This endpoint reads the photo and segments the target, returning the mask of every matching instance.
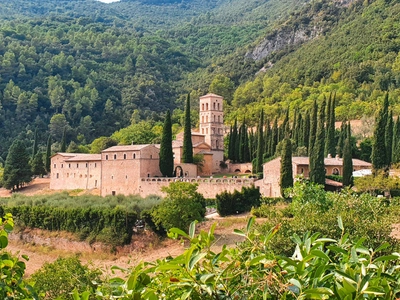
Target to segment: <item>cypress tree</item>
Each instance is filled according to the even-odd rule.
[[[308,145],[309,145],[308,150],[308,154],[310,157],[311,158],[313,151],[314,144],[316,139],[317,126],[317,122],[318,108],[316,100],[314,100],[313,106],[311,112],[309,136],[309,140]]]
[[[61,147],[60,152],[66,152],[66,147],[67,149],[66,142],[66,127],[64,127],[63,134],[61,142]]]
[[[34,140],[32,154],[32,158],[33,160],[38,151],[38,139],[37,128],[35,128],[34,136]]]
[[[244,153],[245,133],[244,133],[245,131],[244,124],[242,124],[239,129],[239,143],[238,148],[239,152],[239,162],[242,163],[244,162]]]
[[[336,153],[340,156],[338,157],[343,157],[343,152],[345,140],[347,135],[346,130],[346,126],[347,126],[345,122],[343,121],[341,125],[338,142],[336,149]]]
[[[325,148],[325,156],[326,156],[331,153],[332,157],[334,157],[336,153],[335,145],[336,147],[335,138],[335,97],[336,96],[332,97],[332,94],[331,94],[328,101],[327,110],[327,118],[326,127],[327,125],[326,133],[327,135],[325,141],[326,139]]]
[[[386,156],[386,160],[387,158],[386,164],[389,168],[390,166],[392,161],[392,157],[393,137],[393,128],[394,126],[393,121],[393,117],[392,112],[391,110],[388,114],[387,123],[385,129],[385,138]]]
[[[168,109],[164,122],[163,129],[160,147],[159,158],[159,167],[162,174],[166,177],[172,177],[174,170],[174,162],[172,144],[172,124],[170,112]]]
[[[46,154],[45,165],[45,170],[48,172],[46,173],[50,173],[51,169],[51,146],[52,142],[51,139],[51,135],[49,135],[47,142]]]
[[[372,150],[372,158],[371,156],[373,168],[375,173],[378,170],[387,168],[386,148],[385,135],[386,137],[385,131],[386,131],[388,108],[388,93],[386,93],[383,106],[379,111],[376,117],[373,139]]]
[[[32,179],[32,174],[29,162],[30,160],[30,155],[26,152],[26,148],[22,141],[18,140],[14,140],[12,144],[9,149],[4,168],[3,180],[3,184],[5,188],[14,190],[19,188],[25,183],[29,183]]]
[[[252,127],[249,134],[249,161],[253,161],[254,157],[255,159],[256,147],[255,137]]]
[[[393,130],[393,134],[392,161],[394,163],[398,163],[400,160],[400,117],[398,116]]]
[[[285,137],[289,135],[290,137],[290,132],[289,115],[289,109],[287,109],[284,120],[282,124],[279,128],[279,132],[278,143],[284,139]]]
[[[193,163],[193,149],[191,133],[191,127],[190,106],[190,94],[187,95],[185,111],[184,126],[183,148],[182,159],[183,163]]]
[[[270,145],[270,150],[269,152],[270,156],[274,156],[275,155],[276,147],[278,143],[278,129],[279,131],[278,125],[278,121],[277,116],[274,121],[273,127],[272,130]]]
[[[265,126],[264,143],[264,155],[265,157],[269,157],[272,156],[269,151],[270,151],[270,144],[271,138],[270,140],[271,130],[270,123],[268,119],[267,118]]]
[[[243,161],[246,162],[250,162],[250,152],[249,141],[248,128],[246,124],[246,123],[245,119],[243,125],[244,129],[243,134],[244,135],[244,139],[243,144],[244,142],[243,148],[244,146],[243,153]]]
[[[308,149],[309,149],[310,131],[310,114],[308,113],[306,113],[306,116],[305,116],[302,128],[302,134],[303,146],[304,146]]]
[[[343,186],[350,186],[352,183],[352,175],[353,169],[352,158],[351,139],[351,135],[350,122],[347,126],[347,131],[343,152]]]
[[[318,121],[316,137],[314,145],[312,148],[312,153],[310,157],[310,180],[316,184],[325,185],[325,173],[324,158],[325,136],[325,129],[324,125],[325,121],[325,99],[321,104],[319,111],[318,117]]]
[[[280,174],[280,188],[281,194],[284,198],[284,190],[290,187],[293,187],[293,181],[292,160],[292,147],[290,139],[287,136],[283,141],[283,145],[281,157]]]
[[[256,173],[262,172],[263,154],[263,150],[264,146],[263,141],[263,131],[264,119],[264,115],[263,110],[261,110],[258,128],[258,134],[257,148],[256,169]]]
[[[233,129],[231,125],[230,128],[230,129],[228,137],[228,142],[229,140],[228,147],[228,152],[227,156],[229,160],[232,160],[232,137]]]
[[[236,118],[234,124],[232,131],[232,135],[231,140],[229,147],[231,152],[231,156],[230,159],[232,162],[236,162],[237,160],[236,145],[236,141],[238,138],[237,120]]]

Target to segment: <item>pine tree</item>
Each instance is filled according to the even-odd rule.
[[[174,169],[174,162],[172,144],[172,124],[170,112],[168,109],[164,122],[162,135],[160,147],[159,158],[159,167],[162,174],[166,177],[172,177]]]
[[[347,126],[347,131],[343,152],[343,186],[350,186],[352,183],[352,177],[353,167],[352,158],[351,139],[351,135],[350,122]]]
[[[51,146],[52,142],[51,139],[51,135],[49,135],[47,142],[47,147],[45,161],[45,170],[48,172],[46,173],[50,173],[51,169]]]
[[[318,121],[316,137],[314,145],[312,148],[312,152],[310,158],[310,180],[316,184],[325,185],[325,174],[324,157],[325,135],[325,129],[324,125],[325,121],[325,99],[321,104],[319,111],[318,117]]]
[[[263,141],[263,132],[264,118],[264,114],[263,110],[261,110],[258,128],[258,134],[257,132],[258,137],[257,146],[256,169],[256,173],[262,172],[263,156],[263,150],[264,146]]]
[[[375,172],[382,169],[388,168],[386,155],[387,155],[386,147],[385,134],[388,116],[388,108],[389,104],[388,97],[388,93],[386,93],[383,106],[379,111],[376,117],[374,132],[373,138],[372,153],[372,163],[374,171]]]
[[[183,163],[193,163],[193,149],[191,133],[191,127],[190,106],[190,94],[188,94],[187,97],[185,111],[184,127],[183,148],[182,159]]]
[[[3,184],[6,189],[13,189],[11,190],[19,189],[24,183],[28,183],[31,181],[32,177],[31,169],[29,164],[30,158],[29,154],[26,152],[26,148],[22,141],[18,140],[14,140],[14,141],[10,147],[8,153],[5,163],[3,178]]]
[[[292,147],[291,142],[289,138],[285,138],[283,141],[283,145],[281,157],[280,176],[280,185],[281,195],[284,196],[284,190],[290,187],[293,187],[293,181],[292,160]]]
[[[309,131],[308,154],[310,157],[311,158],[313,151],[314,144],[316,139],[317,126],[317,122],[318,108],[316,100],[314,100],[313,106],[311,112],[310,124]]]
[[[61,147],[60,152],[66,152],[67,145],[66,142],[66,127],[64,127],[63,134],[61,142]]]

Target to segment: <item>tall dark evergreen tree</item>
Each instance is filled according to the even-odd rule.
[[[246,120],[244,118],[243,126],[244,130],[243,128],[243,162],[250,162],[250,152],[249,141],[248,128],[246,124]]]
[[[184,126],[184,131],[182,157],[182,161],[185,163],[193,163],[193,147],[191,133],[191,126],[190,107],[190,94],[187,95],[185,111]]]
[[[310,131],[310,114],[308,113],[306,113],[302,126],[302,138],[303,142],[302,146],[304,146],[308,149],[309,149]]]
[[[174,167],[174,162],[172,144],[172,124],[170,112],[168,109],[164,122],[162,135],[160,147],[159,158],[159,164],[160,170],[163,176],[169,177],[173,177]]]
[[[278,125],[278,121],[277,117],[276,117],[273,124],[271,135],[270,148],[269,152],[270,156],[274,156],[275,154],[276,149],[278,142],[278,137],[279,133],[278,132],[279,130]]]
[[[289,109],[287,109],[284,120],[281,126],[280,125],[279,136],[279,141],[281,141],[288,136],[290,137],[290,131],[289,114]]]
[[[312,152],[310,158],[310,180],[316,184],[325,185],[325,172],[324,159],[325,137],[325,126],[324,128],[325,120],[325,99],[321,104],[319,111],[318,117],[318,121],[316,137],[314,145],[312,148]]]
[[[270,139],[271,131],[270,122],[267,118],[265,126],[264,143],[264,156],[267,158],[271,156],[272,156],[269,151],[270,151],[270,145],[271,137]]]
[[[26,152],[26,147],[22,141],[18,140],[14,140],[14,141],[10,147],[8,153],[5,163],[3,178],[3,184],[6,189],[11,189],[13,190],[18,189],[25,183],[29,183],[32,179],[32,175],[31,168],[29,163],[30,159],[30,155]]]
[[[291,141],[287,136],[283,141],[283,146],[281,155],[280,176],[280,186],[281,194],[284,198],[285,194],[284,192],[286,188],[293,187],[293,181],[292,160],[292,146]]]
[[[317,125],[318,107],[316,100],[315,99],[311,110],[310,127],[309,132],[308,153],[310,157],[310,159],[313,152],[313,150],[314,144],[316,140]]]
[[[256,152],[256,142],[255,135],[252,128],[251,129],[249,135],[249,161],[253,161],[256,156],[255,154]]]
[[[264,114],[263,110],[261,110],[259,122],[257,136],[258,134],[257,148],[256,167],[256,173],[262,172],[263,156],[264,143],[263,142],[263,134],[264,118]]]
[[[52,145],[51,135],[49,135],[47,142],[46,152],[45,163],[45,169],[47,173],[50,173],[51,169],[51,143]]]
[[[66,127],[64,127],[62,138],[61,143],[61,147],[60,152],[66,152],[67,147],[66,138]]]
[[[400,116],[398,116],[395,123],[393,131],[393,135],[392,160],[393,163],[397,163],[400,162]]]
[[[232,135],[230,139],[229,150],[230,148],[231,155],[229,159],[234,162],[236,162],[237,158],[236,147],[236,141],[238,138],[238,132],[237,123],[237,119],[235,119],[234,125],[232,131]]]
[[[327,116],[326,127],[327,125],[326,131],[325,155],[326,157],[329,153],[332,157],[334,157],[336,153],[335,128],[335,96],[332,97],[332,94],[330,94],[327,107]]]
[[[352,178],[353,166],[352,159],[351,138],[351,133],[350,122],[347,126],[347,131],[343,152],[343,186],[350,186],[352,183]]]
[[[239,162],[242,163],[244,162],[244,156],[245,138],[245,129],[244,124],[242,124],[239,129],[240,134],[239,135],[239,150],[238,148],[239,152]]]
[[[341,125],[339,136],[338,143],[336,147],[336,153],[340,156],[338,157],[343,157],[343,153],[344,145],[346,138],[347,134],[346,127],[347,126],[345,122],[343,121]]]
[[[46,173],[45,168],[43,161],[43,153],[38,152],[31,161],[31,170],[33,175],[43,176]]]
[[[35,128],[34,136],[34,140],[32,154],[32,158],[33,160],[38,151],[38,137],[37,128]]]
[[[392,111],[390,111],[389,113],[388,111],[388,116],[386,125],[385,130],[385,139],[386,155],[386,159],[387,159],[386,163],[389,168],[390,166],[392,161],[392,157],[393,137],[393,129],[394,125],[393,122],[393,118]]]
[[[389,104],[388,97],[388,93],[386,93],[384,101],[383,106],[379,111],[376,117],[373,139],[372,152],[372,158],[371,156],[373,168],[375,173],[379,170],[388,168],[386,155],[387,155],[386,147],[385,134],[388,116],[388,108]]]

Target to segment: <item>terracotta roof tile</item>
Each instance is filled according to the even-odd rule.
[[[102,151],[103,152],[111,152],[128,151],[134,151],[141,150],[149,146],[151,146],[151,144],[144,144],[140,145],[125,145],[113,146]]]
[[[76,155],[72,157],[65,160],[66,161],[70,161],[68,162],[75,161],[100,161],[101,159],[101,154],[84,154],[78,153],[80,154],[74,154]]]

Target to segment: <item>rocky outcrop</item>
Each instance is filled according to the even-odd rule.
[[[246,58],[251,58],[255,60],[260,60],[266,57],[272,53],[282,50],[286,48],[298,45],[303,43],[311,39],[315,38],[323,31],[319,28],[315,27],[311,29],[306,28],[302,28],[295,30],[291,30],[287,28],[279,31],[274,34],[267,37],[258,45],[251,51],[246,54]]]
[[[271,54],[282,50],[289,49],[316,38],[328,30],[336,22],[339,15],[339,11],[347,7],[358,0],[324,0],[320,1],[314,1],[308,4],[299,12],[291,16],[286,20],[276,29],[265,37],[262,41],[251,50],[246,53],[246,58],[250,58],[254,60],[261,60],[267,57]]]

